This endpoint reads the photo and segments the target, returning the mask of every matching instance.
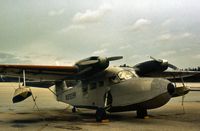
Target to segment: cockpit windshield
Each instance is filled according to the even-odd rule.
[[[120,80],[125,80],[130,79],[135,76],[134,75],[131,71],[125,70],[123,70],[119,72],[118,75],[118,76]]]

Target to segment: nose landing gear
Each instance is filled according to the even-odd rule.
[[[148,117],[147,109],[138,109],[137,112],[137,118],[143,119],[147,117]]]
[[[101,107],[97,108],[96,113],[96,120],[97,122],[101,122],[105,120],[108,120],[108,115],[107,117],[106,111],[109,111],[111,109],[112,105],[112,98],[111,91],[110,90],[106,92],[104,96],[104,107]]]
[[[108,118],[106,112],[104,108],[98,108],[96,111],[96,121],[98,122],[102,122],[102,121],[107,119]]]

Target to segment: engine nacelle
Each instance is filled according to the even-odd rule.
[[[82,74],[88,75],[88,74],[104,70],[105,69],[109,66],[109,60],[105,57],[99,57],[93,56],[95,57],[90,57],[77,62],[75,65],[78,67],[79,71],[79,72],[83,72]]]
[[[168,63],[167,61],[165,62],[160,62],[153,60],[149,61],[148,61],[141,63],[138,64],[133,67],[138,75],[141,76],[145,76],[147,74],[152,73],[161,72],[165,71],[168,67]]]

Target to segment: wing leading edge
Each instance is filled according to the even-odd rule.
[[[147,77],[154,77],[165,78],[175,82],[181,82],[181,78],[184,78],[184,81],[187,82],[200,82],[200,71],[183,71],[175,70],[173,71],[169,71],[159,72],[151,73],[144,75]]]
[[[10,76],[15,77],[22,77],[23,75],[23,70],[25,71],[26,77],[26,78],[30,79],[43,80],[52,80],[57,81],[55,80],[72,79],[76,79],[78,72],[78,68],[75,66],[55,66],[37,65],[0,65],[0,75]]]

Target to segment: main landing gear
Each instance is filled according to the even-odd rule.
[[[106,112],[104,108],[98,108],[96,111],[96,121],[98,122],[102,122],[103,120],[107,120],[108,117],[107,116]]]
[[[77,111],[76,107],[73,106],[72,111],[74,113],[78,112]]]
[[[137,112],[137,118],[145,119],[143,118],[148,117],[147,109],[138,109]]]

